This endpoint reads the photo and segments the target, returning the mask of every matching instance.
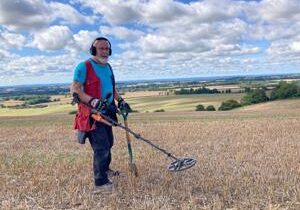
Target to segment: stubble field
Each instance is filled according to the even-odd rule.
[[[122,130],[115,128],[115,144],[113,148],[113,157],[112,168],[125,172],[127,176],[114,179],[115,191],[110,195],[93,195],[92,152],[88,142],[82,146],[75,142],[72,120],[73,116],[66,114],[57,114],[25,117],[0,117],[0,209],[7,209],[300,209],[300,100],[288,100],[263,104],[226,112],[176,112],[154,113],[135,113],[130,116],[129,122],[132,129],[179,157],[192,157],[198,160],[197,165],[189,170],[177,173],[168,172],[166,168],[171,160],[142,142],[134,140],[133,145],[136,163],[140,174],[138,178],[132,177],[128,171],[127,163],[128,159],[125,134]]]

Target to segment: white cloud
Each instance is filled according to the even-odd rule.
[[[95,22],[95,18],[93,17],[85,16],[80,13],[75,9],[71,6],[69,5],[56,2],[50,2],[49,5],[53,12],[53,18],[56,19],[62,18],[63,19],[62,23],[64,24],[68,24],[68,23],[72,24],[76,24],[85,23],[92,24]]]
[[[82,51],[87,53],[90,47],[92,42],[95,38],[99,36],[99,33],[95,31],[80,30],[77,34],[74,34],[73,36],[75,48],[78,52],[82,52]]]
[[[24,46],[26,42],[26,37],[21,34],[11,33],[7,31],[5,31],[0,33],[0,45],[3,44],[5,48],[13,47],[16,48],[20,49]]]
[[[234,3],[232,1],[226,0],[206,0],[199,2],[191,3],[191,8],[193,11],[193,16],[195,17],[195,21],[198,22],[212,22],[223,21],[232,18],[236,17],[241,12],[239,3],[238,2]]]
[[[50,22],[51,18],[50,13],[51,15],[51,10],[47,6],[46,2],[42,0],[21,0],[17,1],[7,0],[1,0],[0,5],[0,23],[6,26],[11,29],[37,29],[46,26]]]
[[[137,0],[128,1],[118,0],[108,0],[104,1],[90,0],[77,0],[84,6],[90,8],[94,10],[94,13],[98,14],[103,15],[104,19],[110,23],[113,24],[120,24],[126,22],[134,21],[140,19],[140,12],[139,10],[140,6],[140,2]]]
[[[300,7],[299,0],[268,0],[256,1],[212,0],[193,1],[189,3],[184,3],[177,0],[132,0],[128,1],[116,0],[99,1],[95,0],[73,0],[67,4],[45,0],[24,0],[14,1],[2,0],[0,4],[0,56],[5,57],[4,65],[12,56],[8,53],[16,52],[12,48],[24,49],[24,45],[36,48],[46,52],[44,57],[38,58],[47,60],[49,55],[65,53],[73,58],[81,56],[82,60],[86,59],[91,42],[98,36],[105,36],[111,39],[114,50],[111,62],[115,70],[118,79],[152,78],[156,75],[163,77],[176,77],[209,75],[218,74],[239,74],[237,73],[284,71],[300,67],[300,16]],[[22,71],[32,75],[38,74],[42,75],[53,71],[55,63],[50,57],[48,61],[53,64],[41,70],[36,57],[32,55],[35,59],[20,59],[27,65],[33,62],[33,69]],[[29,31],[15,34],[14,29],[25,29]],[[21,68],[18,74],[22,74],[21,65],[17,67],[10,62],[12,69]],[[30,45],[26,45],[26,40],[32,41]],[[81,11],[87,14],[92,11],[92,15],[85,15]]]
[[[9,52],[3,49],[0,49],[0,61],[3,61],[10,57],[11,55]],[[1,67],[0,69],[1,71]]]
[[[252,32],[254,38],[259,38],[257,39],[263,38],[273,42],[273,41],[285,39],[293,39],[298,36],[299,36],[300,32],[300,24],[296,22],[297,23],[293,23],[291,22],[289,23],[285,23],[277,24],[279,23],[262,25],[257,24],[254,28],[252,25]]]
[[[293,51],[298,52],[300,52],[300,41],[296,41],[292,43],[291,43],[290,47]]]
[[[52,2],[48,3],[47,1],[43,0],[0,0],[0,24],[1,24],[10,30],[15,30],[34,31],[39,30],[45,28],[55,21],[59,21],[64,24],[77,24],[86,23],[91,24],[95,22],[95,17],[91,17],[83,15],[70,5],[57,2]]]
[[[140,23],[148,25],[157,24],[176,21],[179,19],[184,22],[184,19],[189,19],[192,17],[195,22],[207,22],[222,21],[235,16],[240,13],[241,6],[237,1],[234,5],[230,0],[206,0],[199,2],[194,2],[187,4],[178,1],[168,0],[161,0],[143,1],[135,0],[129,1],[113,0],[109,0],[101,2],[94,0],[78,0],[83,6],[93,9],[95,13],[103,15],[104,19],[113,25],[131,22]]]
[[[264,64],[267,68],[284,68],[287,66],[292,66],[295,70],[299,72],[300,64],[300,50],[299,41],[295,41],[291,43],[290,40],[281,40],[273,43],[271,45],[268,49],[265,57]]]
[[[265,0],[259,3],[258,2],[258,7],[259,15],[261,15],[262,19],[266,20],[267,21],[286,21],[290,22],[292,20],[300,20],[300,12],[299,14],[300,8],[300,4],[299,0],[275,0],[277,1],[271,0]]]
[[[34,40],[32,44],[34,46],[41,50],[57,50],[65,48],[66,45],[71,41],[72,41],[72,33],[68,27],[66,26],[53,26],[48,29],[38,32],[34,34]]]
[[[1,75],[10,77],[15,76],[32,76],[53,75],[51,76],[67,74],[71,75],[76,62],[78,62],[77,58],[69,55],[49,56],[26,56],[22,57],[14,55],[8,60],[5,64],[0,62]]]
[[[193,43],[188,40],[180,39],[176,39],[176,37],[169,37],[161,35],[153,35],[149,34],[144,37],[142,37],[139,41],[139,45],[144,52],[160,53],[167,52],[165,53],[180,52],[185,52],[193,50],[199,50],[196,48],[200,46],[201,49],[206,49],[206,47],[204,43],[200,42],[200,43],[195,42]]]
[[[138,9],[140,12],[140,16],[142,17],[142,21],[149,24],[162,23],[160,22],[173,21],[174,17],[179,18],[190,13],[190,6],[177,2],[170,0],[154,0],[152,1],[147,2],[143,3],[140,3],[140,8]]]
[[[121,40],[130,41],[134,41],[141,37],[145,35],[145,33],[139,30],[131,30],[125,27],[115,27],[101,26],[99,29],[100,33],[106,36],[111,35]]]
[[[215,47],[215,49],[211,51],[211,55],[214,56],[227,56],[231,55],[232,56],[236,56],[243,55],[260,53],[261,51],[262,50],[258,47],[245,46],[241,46],[237,44],[235,45],[222,45]]]
[[[100,27],[100,32],[106,35],[111,35],[119,39],[131,41],[128,43],[121,43],[119,46],[123,49],[127,49],[135,47],[136,50],[140,50],[145,53],[156,54],[151,56],[164,58],[166,56],[160,53],[189,52],[196,52],[201,53],[213,49],[215,45],[226,44],[239,44],[247,35],[247,24],[242,20],[235,17],[241,13],[242,7],[240,3],[235,3],[229,0],[211,1],[206,0],[201,2],[197,2],[186,4],[180,2],[169,0],[137,1],[107,1],[100,3],[93,0],[89,0],[80,2],[87,7],[93,8],[96,12],[101,13],[106,20],[112,24],[120,24],[130,22],[145,25],[149,32],[143,32],[133,29],[129,29],[122,26],[104,26]],[[123,10],[127,12],[127,17],[120,15]],[[130,10],[126,10],[130,7]]]

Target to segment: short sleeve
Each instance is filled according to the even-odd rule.
[[[74,70],[73,80],[78,82],[82,84],[84,84],[86,79],[86,67],[84,62],[82,62],[78,64]]]

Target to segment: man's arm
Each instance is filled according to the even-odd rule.
[[[79,96],[80,100],[86,103],[88,103],[92,98],[92,97],[83,92],[81,88],[82,88],[82,84],[76,81],[72,81],[74,82],[72,83],[70,89],[71,95],[75,92],[79,94]]]
[[[114,100],[118,101],[121,97],[118,93],[117,89],[115,89],[115,91]]]

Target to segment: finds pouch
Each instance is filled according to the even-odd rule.
[[[78,143],[83,144],[85,144],[85,141],[87,137],[87,132],[83,131],[77,130],[77,139]]]

